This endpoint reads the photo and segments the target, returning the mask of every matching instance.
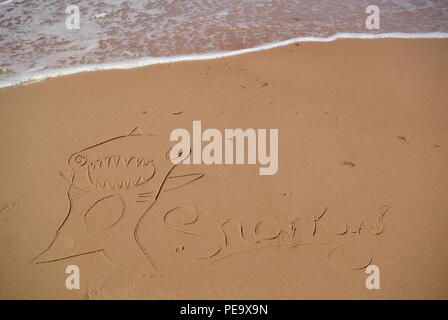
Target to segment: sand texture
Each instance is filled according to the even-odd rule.
[[[448,298],[448,58],[447,39],[379,40],[339,40],[328,43],[304,43],[221,59],[159,65],[129,70],[90,72],[0,90],[0,177],[0,298],[7,299],[324,299],[381,299]],[[181,127],[191,131],[193,120],[200,120],[204,128],[274,128],[279,130],[279,167],[276,175],[259,176],[259,165],[173,165],[167,158],[171,130]],[[365,266],[376,264],[381,272],[381,290],[367,290]],[[80,290],[66,290],[66,266],[78,265],[82,284]]]

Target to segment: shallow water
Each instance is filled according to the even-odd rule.
[[[108,0],[102,1],[44,0],[38,1],[24,0],[0,1],[0,85],[4,86],[31,79],[36,79],[45,75],[69,73],[83,70],[142,65],[169,60],[165,59],[150,59],[154,57],[177,57],[183,55],[189,58],[202,53],[211,58],[210,53],[232,51],[275,43],[294,38],[321,40],[340,33],[366,35],[390,33],[405,33],[410,34],[434,32],[436,36],[444,36],[448,31],[448,0],[298,0],[184,0],[146,1],[138,0],[128,1]],[[366,7],[372,3],[381,9],[380,30],[367,30],[365,26]],[[67,18],[66,7],[71,4],[77,4],[80,10],[80,30],[67,30],[65,23]]]

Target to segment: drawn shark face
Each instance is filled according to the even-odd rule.
[[[72,183],[69,195],[73,205],[77,207],[86,224],[95,229],[104,229],[116,224],[118,219],[125,218],[121,213],[126,209],[134,212],[131,217],[126,215],[126,220],[134,220],[142,210],[153,202],[156,198],[173,165],[165,156],[170,148],[169,142],[159,136],[135,135],[122,136],[82,150],[73,154],[68,161],[72,177]],[[136,203],[141,205],[136,207]]]
[[[140,186],[148,181],[153,177],[155,170],[152,160],[146,160],[145,158],[132,155],[130,156],[117,154],[107,156],[89,163],[86,169],[90,184],[91,184],[98,188],[114,190],[128,189]],[[85,158],[81,155],[77,155],[75,161],[84,160]]]
[[[113,138],[74,153],[68,158],[69,175],[60,174],[69,182],[68,195],[70,205],[68,215],[57,231],[54,239],[48,248],[35,258],[36,263],[42,263],[55,261],[84,254],[106,250],[114,245],[119,237],[123,241],[133,240],[138,246],[142,253],[149,259],[147,251],[141,244],[138,237],[138,228],[144,216],[156,201],[162,192],[171,190],[201,178],[202,174],[173,175],[174,164],[168,157],[171,146],[169,140],[153,135],[146,135],[135,130],[131,134]],[[124,240],[123,235],[128,236]]]
[[[115,138],[102,143],[82,150],[73,154],[68,161],[68,165],[72,171],[73,183],[75,187],[89,191],[95,190],[114,191],[120,192],[135,188],[139,188],[146,184],[151,180],[156,180],[165,174],[173,167],[172,162],[165,156],[170,148],[169,143],[162,138],[156,136],[136,135],[129,135]]]

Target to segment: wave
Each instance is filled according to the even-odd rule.
[[[231,51],[211,52],[210,53],[186,55],[159,57],[149,57],[110,63],[92,64],[82,65],[74,67],[57,69],[52,69],[36,72],[31,72],[20,75],[16,75],[0,81],[0,88],[30,84],[61,76],[70,75],[83,72],[109,70],[129,69],[142,67],[152,65],[188,61],[195,61],[216,59],[243,54],[275,48],[301,42],[330,42],[339,39],[383,39],[387,38],[402,39],[433,39],[448,38],[448,33],[444,32],[412,33],[403,33],[397,32],[395,33],[380,33],[376,34],[354,33],[338,33],[328,37],[299,37],[290,39],[261,45],[249,48]]]

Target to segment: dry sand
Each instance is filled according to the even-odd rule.
[[[339,40],[329,43],[304,43],[222,59],[159,65],[130,70],[91,72],[52,79],[36,84],[0,90],[1,177],[0,202],[0,298],[91,299],[116,298],[158,299],[171,298],[293,299],[352,298],[367,299],[448,298],[448,196],[448,40],[427,40]],[[272,176],[259,176],[257,165],[179,165],[169,174],[176,176],[189,175],[175,179],[179,188],[162,190],[155,203],[154,196],[171,167],[163,158],[167,145],[166,140],[148,136],[154,134],[168,138],[174,128],[191,129],[193,120],[201,120],[204,128],[279,128],[279,172]],[[108,155],[138,156],[141,161],[154,160],[155,174],[149,183],[115,193],[86,184],[85,166]],[[381,268],[381,290],[367,290],[365,285],[366,274],[362,268],[371,263]],[[65,268],[72,263],[80,267],[81,290],[67,290]],[[144,176],[139,165],[132,169],[106,168],[105,174]],[[53,262],[45,261],[90,251],[99,251]],[[138,223],[137,237],[132,233]]]

